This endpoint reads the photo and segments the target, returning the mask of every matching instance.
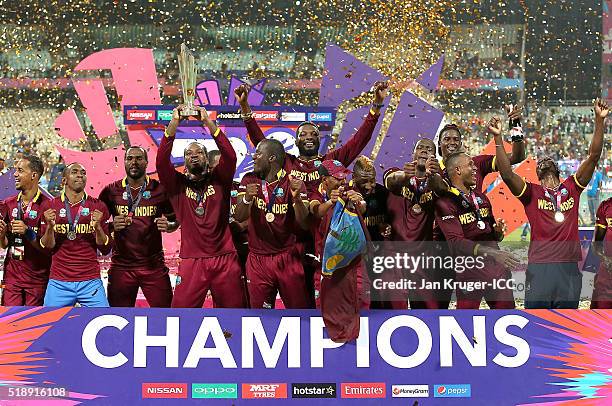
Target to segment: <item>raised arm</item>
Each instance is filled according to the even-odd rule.
[[[231,187],[236,168],[237,158],[236,154],[229,140],[225,134],[208,115],[208,114],[205,108],[201,106],[197,108],[200,112],[200,120],[209,131],[221,153],[218,165],[214,169],[213,173],[216,178],[221,179],[222,183],[226,184]]]
[[[588,157],[581,163],[576,173],[576,180],[582,188],[586,187],[590,181],[597,164],[601,156],[603,145],[605,119],[609,112],[609,108],[606,102],[599,99],[599,98],[594,101],[595,125],[594,132],[589,149]]]
[[[396,168],[391,168],[384,174],[383,178],[384,182],[384,186],[392,193],[399,196],[403,196],[402,191],[403,187],[410,187],[410,178],[416,175],[416,161],[405,163],[403,170]]]
[[[265,137],[261,129],[254,118],[252,111],[248,102],[248,94],[250,90],[249,85],[243,84],[234,90],[235,98],[239,103],[242,117],[250,139],[254,146],[256,147],[258,143],[265,139]]]
[[[523,161],[526,157],[526,149],[524,140],[521,135],[520,140],[517,136],[517,139],[512,138],[512,153],[508,156],[511,166],[517,164]],[[513,107],[507,106],[506,110],[510,122],[519,121],[520,124],[522,105],[518,105]]]
[[[306,189],[303,181],[299,179],[295,178],[290,178],[290,190],[292,197],[293,202],[292,202],[295,215],[296,221],[300,227],[304,230],[308,230],[310,226],[309,217],[308,203],[306,199]]]
[[[172,119],[166,128],[165,131],[157,151],[156,160],[156,170],[157,170],[160,182],[164,185],[169,194],[175,194],[177,189],[179,173],[174,167],[171,161],[171,154],[176,133],[180,119],[180,106],[173,110],[173,114]]]
[[[328,154],[326,159],[334,159],[340,161],[343,165],[348,167],[362,152],[371,139],[376,125],[380,116],[380,111],[383,106],[383,102],[388,94],[388,82],[376,82],[374,86],[374,94],[371,108],[363,123],[354,135],[342,146],[332,151]]]
[[[511,191],[516,196],[520,196],[523,192],[526,186],[526,185],[523,179],[513,171],[510,161],[504,147],[502,137],[502,127],[501,120],[497,117],[493,117],[488,124],[488,130],[493,136],[496,148],[496,165],[502,178]]]

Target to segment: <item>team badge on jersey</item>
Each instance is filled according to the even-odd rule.
[[[321,161],[320,160],[316,160],[315,162],[314,160],[314,166],[318,168],[321,164]]]
[[[59,212],[59,216],[62,217],[66,217],[66,210],[65,208],[61,208]]]
[[[284,196],[284,192],[283,188],[278,188],[276,192],[276,196],[278,197],[282,197]]]
[[[38,215],[37,211],[33,210],[30,210],[29,215],[29,217],[32,219],[36,219],[37,217],[37,213]]]
[[[151,192],[149,191],[144,191],[142,196],[143,196],[144,199],[150,199],[151,197]]]
[[[566,188],[562,188],[564,189],[561,189],[561,194],[564,196],[568,195],[568,190]]]
[[[232,190],[231,193],[231,197],[236,197],[238,195],[238,191],[234,190]]]
[[[90,212],[90,209],[86,207],[83,207],[81,210],[81,215],[86,216],[88,216]]]
[[[462,200],[462,206],[465,208],[469,208],[469,203],[464,200]]]

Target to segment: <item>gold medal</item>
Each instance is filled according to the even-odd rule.
[[[413,212],[416,214],[420,214],[422,211],[422,207],[418,204],[414,204],[412,208]]]
[[[275,219],[275,215],[273,213],[269,212],[267,214],[266,212],[265,218],[267,222],[272,223]]]

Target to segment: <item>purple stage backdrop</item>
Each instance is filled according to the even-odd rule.
[[[603,405],[612,393],[612,345],[609,340],[612,324],[610,311],[441,311],[369,312],[362,315],[360,338],[355,342],[339,345],[327,339],[318,311],[277,311],[166,309],[0,308],[0,398],[4,404],[48,404],[69,405],[80,404],[184,404],[189,399],[206,399],[206,404],[250,404],[252,399],[268,399],[263,404],[356,404],[439,405],[450,404],[473,405]]]

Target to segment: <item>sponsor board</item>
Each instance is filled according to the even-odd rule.
[[[292,383],[292,398],[337,398],[337,388],[336,383]]]
[[[471,384],[446,384],[444,385],[434,385],[434,397],[446,397],[444,398],[453,397],[471,397]]]
[[[188,397],[187,390],[188,392],[187,383],[142,383],[142,398],[178,398],[185,399]]]
[[[256,120],[269,121],[277,121],[278,119],[278,112],[276,111],[255,111],[253,112],[253,116]]]
[[[155,111],[153,110],[127,110],[127,120],[141,121],[148,120],[154,120],[155,118]]]
[[[392,385],[392,397],[406,398],[429,397],[429,385]]]
[[[386,388],[385,383],[378,382],[370,383],[364,383],[362,382],[358,383],[341,383],[341,398],[386,398]]]
[[[236,399],[238,396],[238,391],[237,384],[221,383],[192,383],[191,390],[192,398],[206,399],[229,399],[231,398]]]
[[[169,121],[172,119],[173,111],[171,110],[158,110],[157,113],[157,120],[160,121]]]
[[[240,120],[241,118],[241,113],[239,112],[218,112],[216,116],[216,119],[223,120]]]
[[[318,122],[328,122],[332,121],[332,113],[326,112],[317,112],[313,113],[308,113],[308,121]]]
[[[294,122],[299,122],[306,121],[306,113],[304,112],[282,112],[281,115],[281,121]]]
[[[287,384],[283,383],[242,383],[242,399],[256,399],[287,398]]]

